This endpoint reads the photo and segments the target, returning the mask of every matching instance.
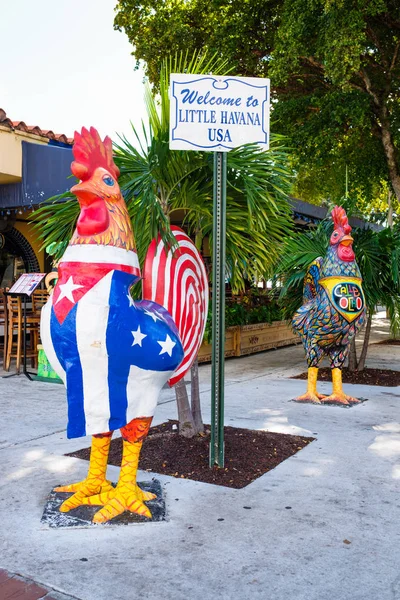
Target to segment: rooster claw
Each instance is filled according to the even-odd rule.
[[[306,392],[306,393],[296,398],[294,398],[294,401],[299,402],[321,404],[321,400],[322,400],[326,397],[323,395],[318,393]]]
[[[67,512],[84,504],[87,499],[95,495],[108,492],[114,489],[110,481],[105,480],[101,483],[95,483],[84,479],[83,481],[65,486],[61,486],[54,488],[54,492],[59,492],[66,493],[73,492],[73,495],[66,499],[60,506],[60,512]]]
[[[150,519],[152,518],[151,512],[144,503],[156,498],[155,494],[141,490],[136,484],[124,484],[118,490],[118,487],[109,492],[88,498],[84,502],[84,504],[93,505],[104,505],[103,508],[96,513],[93,518],[93,523],[104,523],[126,511],[132,512]]]
[[[323,403],[330,404],[335,404],[345,406],[347,406],[360,403],[360,400],[342,393],[341,394],[337,393],[334,393],[329,396],[326,396],[322,401]]]
[[[82,505],[95,505],[104,506],[93,517],[93,523],[104,523],[126,511],[129,511],[148,518],[152,518],[151,512],[144,503],[155,499],[156,495],[150,492],[144,491],[136,484],[125,485],[113,488],[109,491],[88,497],[82,500]]]

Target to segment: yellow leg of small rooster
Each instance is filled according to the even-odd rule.
[[[120,475],[118,483],[115,489],[84,499],[82,503],[90,505],[105,505],[94,515],[93,522],[98,523],[106,522],[124,512],[128,511],[151,518],[151,512],[144,503],[155,498],[154,494],[141,490],[136,482],[136,476],[138,467],[140,451],[143,443],[143,438],[146,436],[151,423],[151,418],[145,418],[134,420],[125,427],[121,429],[123,440],[123,452]]]
[[[326,403],[344,405],[355,404],[361,402],[355,398],[345,394],[342,387],[342,373],[341,369],[337,368],[332,368],[332,383],[333,385],[332,394],[323,398],[322,402]]]
[[[89,469],[86,479],[80,482],[73,484],[55,488],[55,491],[62,492],[75,492],[71,497],[64,501],[60,508],[60,512],[67,512],[81,505],[83,499],[100,493],[109,491],[113,489],[112,485],[106,478],[106,473],[108,457],[112,433],[98,436],[93,436],[92,440]]]
[[[318,367],[308,367],[308,376],[307,391],[305,394],[295,398],[295,401],[302,402],[307,402],[320,403],[324,396],[324,395],[317,393],[317,385]]]

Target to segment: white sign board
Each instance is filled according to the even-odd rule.
[[[270,79],[224,76],[177,74],[170,74],[170,148],[174,150],[186,150],[229,151],[244,144],[251,143],[259,144],[263,150],[268,150],[269,143]]]
[[[14,285],[10,288],[9,293],[14,294],[24,294],[30,296],[40,283],[46,274],[44,273],[26,273],[21,275]]]

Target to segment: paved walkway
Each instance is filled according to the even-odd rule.
[[[368,402],[350,409],[297,404],[289,401],[303,390],[306,382],[287,378],[305,369],[301,347],[291,347],[226,362],[226,423],[241,427],[315,436],[314,442],[242,490],[238,490],[143,472],[139,480],[159,478],[166,493],[168,522],[123,526],[101,526],[68,530],[52,530],[39,523],[46,497],[55,485],[84,478],[88,463],[63,455],[91,443],[89,439],[65,440],[65,400],[63,386],[29,381],[23,377],[0,379],[0,567],[35,581],[22,581],[22,586],[38,585],[43,596],[9,596],[20,599],[49,598],[65,599],[65,594],[81,600],[117,600],[139,596],[144,599],[156,597],[174,600],[242,599],[279,600],[400,600],[400,546],[398,481],[400,477],[400,449],[399,388],[345,386],[352,394],[369,398]],[[368,365],[399,369],[400,347],[371,345]],[[172,390],[163,390],[155,424],[177,415]],[[206,421],[210,408],[210,366],[204,365],[200,370],[203,409]],[[388,335],[384,320],[375,321],[374,339]],[[119,468],[109,466],[108,477],[117,480]],[[321,383],[321,392],[328,392],[331,384]],[[20,583],[17,575],[10,580]]]

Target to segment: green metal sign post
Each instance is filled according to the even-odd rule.
[[[169,149],[175,150],[214,151],[213,228],[212,318],[212,373],[210,467],[224,467],[224,391],[225,301],[226,207],[227,152],[246,144],[256,144],[263,150],[267,150],[269,143],[270,80],[250,77],[216,76],[210,74],[171,73],[170,78],[170,132]]]
[[[226,243],[226,190],[227,168],[227,152],[214,152],[214,161],[213,204],[213,260],[212,283],[212,378],[211,401],[211,431],[210,454],[210,467],[215,466],[224,467],[224,366],[225,360],[224,356],[225,340],[225,280],[226,276],[225,269]]]

